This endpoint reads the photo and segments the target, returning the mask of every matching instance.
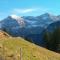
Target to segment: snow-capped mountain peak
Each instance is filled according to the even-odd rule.
[[[11,15],[10,17],[14,19],[21,19],[21,17],[16,15]]]

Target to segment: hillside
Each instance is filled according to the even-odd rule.
[[[0,38],[9,37],[9,35],[5,32],[0,30]]]
[[[19,37],[18,38],[14,38],[10,37],[11,38],[6,38],[0,39],[0,58],[1,60],[3,56],[3,60],[60,60],[60,54],[50,51],[44,48],[38,46],[32,43],[30,43]],[[21,56],[20,57],[20,55],[21,55]]]

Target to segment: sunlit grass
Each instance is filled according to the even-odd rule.
[[[21,60],[19,59],[26,60],[60,60],[60,54],[50,51],[44,48],[38,46],[32,43],[28,42],[25,40],[21,38],[15,38],[9,37],[11,38],[1,38],[0,41],[0,55],[2,56],[7,60]],[[21,56],[20,57],[20,55],[21,55]]]

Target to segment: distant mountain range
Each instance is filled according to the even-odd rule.
[[[16,37],[16,36],[21,36],[21,37],[24,37],[25,39],[30,40],[32,42],[36,43],[37,44],[40,45],[44,43],[42,39],[43,38],[43,32],[44,32],[44,30],[48,29],[48,30],[51,30],[51,27],[53,28],[56,25],[57,25],[56,22],[60,22],[60,15],[59,16],[52,15],[48,13],[46,13],[39,16],[34,17],[34,16],[23,16],[23,17],[20,17],[15,15],[9,16],[1,21],[0,21],[0,29],[7,32],[11,35]],[[59,23],[59,26],[60,26],[60,23]],[[53,24],[53,26],[51,24]],[[54,23],[54,24],[53,23]],[[50,26],[51,25],[51,26]]]

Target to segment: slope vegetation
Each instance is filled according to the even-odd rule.
[[[19,37],[15,38],[11,37],[7,38],[0,39],[0,59],[5,60],[60,60],[60,54],[50,51],[44,48],[38,46],[32,43],[28,42],[23,39]]]

